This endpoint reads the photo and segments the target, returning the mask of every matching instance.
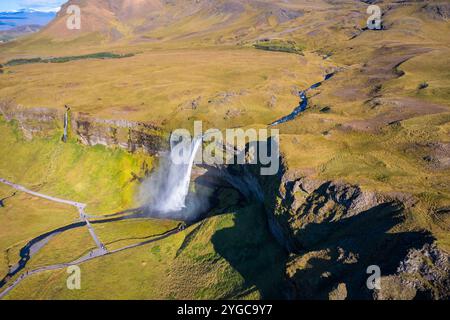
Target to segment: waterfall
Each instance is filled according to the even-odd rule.
[[[181,148],[175,148],[175,144],[171,146],[171,152],[169,157],[163,159],[158,170],[144,186],[142,190],[146,193],[145,197],[150,194],[149,204],[151,209],[162,214],[167,213],[180,211],[186,208],[186,201],[189,191],[192,170],[196,155],[202,143],[202,137],[194,138],[192,142],[184,143],[182,147],[184,152],[181,161],[177,152]]]
[[[62,139],[63,142],[67,142],[68,132],[68,111],[66,111],[64,115],[64,133]]]

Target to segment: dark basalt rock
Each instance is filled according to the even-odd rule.
[[[425,299],[448,300],[450,297],[450,259],[448,254],[440,249],[434,244],[426,244],[421,248],[411,249],[403,261],[401,261],[395,275],[384,277],[381,282],[381,289],[375,292],[374,298],[382,300],[387,299]]]
[[[424,10],[427,14],[427,15],[436,20],[440,20],[447,21],[450,17],[450,3],[446,2],[447,3],[432,3],[426,4],[423,8],[423,12]]]
[[[84,113],[72,113],[70,119],[69,136],[76,138],[80,143],[91,146],[98,145],[103,145],[109,147],[119,147],[130,152],[134,152],[141,151],[148,154],[154,155],[158,154],[161,150],[167,149],[167,140],[163,131],[151,123],[135,122],[123,120],[113,120],[96,118]],[[0,105],[0,112],[7,121],[16,120],[27,139],[32,139],[35,137],[40,137],[51,136],[58,132],[62,132],[64,124],[64,112],[55,109],[45,108],[24,108],[16,105],[10,102],[2,102]]]
[[[367,267],[373,265],[380,267],[383,278],[395,277],[402,262],[408,260],[408,254],[433,243],[435,239],[427,230],[409,230],[403,226],[410,211],[417,201],[409,195],[395,192],[382,193],[363,190],[360,186],[338,181],[321,181],[288,170],[286,166],[282,166],[278,176],[264,177],[258,179],[264,194],[264,201],[267,212],[270,229],[275,237],[291,255],[286,266],[286,275],[290,288],[290,296],[295,299],[378,299],[377,292],[368,288],[366,282],[368,278]],[[408,287],[400,282],[399,292],[404,292],[405,296],[398,295],[393,298],[412,299],[416,297],[415,293],[406,295]],[[414,276],[418,279],[430,272],[424,269]]]

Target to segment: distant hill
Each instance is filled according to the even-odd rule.
[[[239,0],[98,0],[87,0],[81,1],[71,0],[63,5],[55,20],[41,32],[43,36],[62,40],[71,39],[93,33],[101,35],[104,40],[114,41],[124,39],[136,39],[148,41],[155,41],[176,39],[211,38],[217,41],[238,40],[257,31],[261,31],[298,18],[304,15],[304,8],[317,5],[301,1]],[[68,30],[66,26],[67,16],[66,12],[68,7],[73,4],[79,5],[82,13],[82,26],[80,31]],[[317,1],[318,5],[328,5],[323,1]]]
[[[22,10],[15,12],[0,12],[0,31],[5,31],[13,29],[19,27],[29,25],[34,25],[45,26],[56,16],[56,12],[45,12],[30,10]]]
[[[42,29],[42,26],[32,24],[34,25],[30,25],[18,26],[8,30],[0,31],[0,42],[6,42],[14,39],[18,37],[26,35],[37,32]]]
[[[56,17],[56,12],[45,12],[30,10],[22,10],[15,12],[0,12],[0,42],[4,42],[9,41],[18,37],[29,34],[34,33],[40,30],[52,20]]]

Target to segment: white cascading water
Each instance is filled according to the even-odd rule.
[[[66,111],[64,115],[64,131],[63,138],[63,142],[67,142],[68,134],[68,111]]]
[[[168,170],[160,179],[164,179],[163,183],[160,184],[156,199],[154,198],[151,207],[159,212],[164,213],[180,211],[186,207],[186,199],[189,192],[190,183],[192,170],[196,155],[202,143],[202,138],[200,137],[194,139],[188,148],[186,148],[187,156],[181,164],[180,161],[176,161],[175,157],[179,155],[174,155],[174,145],[171,146],[170,163]],[[157,190],[151,190],[154,192]]]

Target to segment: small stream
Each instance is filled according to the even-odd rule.
[[[19,253],[20,258],[19,262],[10,269],[8,273],[0,282],[0,288],[2,288],[6,283],[8,279],[14,276],[19,272],[25,268],[28,262],[34,254],[35,254],[51,240],[55,236],[65,231],[76,228],[81,227],[87,224],[84,222],[80,222],[78,223],[74,223],[43,234],[35,238],[30,241],[23,247],[21,249]]]
[[[62,139],[63,142],[66,143],[68,138],[68,126],[69,116],[68,111],[67,109],[64,115],[64,131]]]
[[[205,204],[200,205],[191,199],[189,192],[189,185],[192,167],[195,154],[199,145],[199,141],[193,141],[190,157],[185,169],[186,174],[181,177],[177,175],[171,179],[174,183],[169,185],[169,193],[163,193],[164,196],[159,195],[160,200],[167,202],[167,198],[172,200],[167,204],[176,206],[175,210],[164,208],[166,210],[156,210],[165,212],[170,211],[174,211],[179,213],[181,218],[185,218],[185,212],[196,211],[201,207],[205,206]],[[82,221],[65,226],[43,234],[31,240],[19,251],[20,259],[15,265],[11,267],[8,273],[4,278],[0,280],[0,289],[4,286],[9,279],[13,277],[25,268],[30,259],[54,237],[68,230],[85,226],[86,222]],[[300,102],[299,106],[294,109],[290,114],[270,124],[269,126],[275,126],[295,119],[301,112],[305,111],[308,105],[308,100],[307,95],[308,91],[320,87],[322,83],[333,77],[336,73],[331,73],[326,75],[323,81],[314,84],[307,89],[299,92]],[[94,221],[90,223],[97,224],[127,219],[148,217],[148,211],[145,213],[136,213],[126,217],[120,217]],[[68,117],[67,111],[64,118],[64,130],[63,141],[67,141]],[[180,184],[180,190],[176,192],[178,199],[171,199],[170,195],[174,193],[174,184]],[[250,189],[250,193],[254,193],[254,189]],[[162,180],[167,182],[167,176]],[[192,201],[193,208],[189,208]],[[1,201],[0,206],[4,203]],[[238,190],[243,188],[237,188]],[[178,192],[180,195],[178,198]],[[188,198],[190,201],[186,201]]]
[[[289,115],[285,116],[278,120],[270,124],[269,126],[274,126],[290,121],[294,119],[301,113],[306,110],[306,109],[308,105],[307,91],[315,89],[321,86],[323,82],[327,81],[335,75],[335,73],[330,73],[325,76],[325,77],[323,81],[314,84],[307,89],[299,92],[300,102],[299,106],[296,107]]]
[[[10,278],[14,276],[26,267],[27,264],[33,256],[37,253],[54,237],[66,231],[86,226],[86,221],[71,224],[54,230],[43,234],[29,241],[25,246],[21,248],[19,252],[20,260],[12,267],[10,269],[8,273],[0,282],[0,288],[2,288]],[[140,213],[136,213],[129,216],[123,217],[110,218],[110,219],[97,220],[90,222],[93,224],[99,224],[113,222],[127,219],[142,218],[146,216]]]

